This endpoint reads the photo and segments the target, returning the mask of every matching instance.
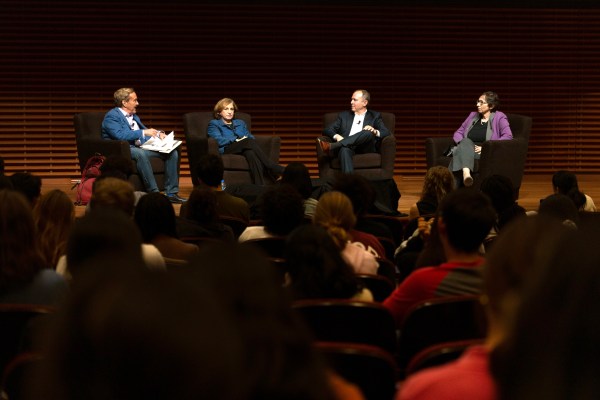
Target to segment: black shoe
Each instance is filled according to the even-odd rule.
[[[178,196],[177,194],[172,194],[166,196],[171,203],[176,204],[182,204],[186,202],[188,200]]]

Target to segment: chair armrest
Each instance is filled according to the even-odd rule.
[[[396,156],[396,140],[394,135],[390,135],[383,138],[380,144],[381,164],[381,169],[385,171],[394,171],[394,164]],[[390,178],[393,178],[393,172],[392,175]]]
[[[511,140],[506,140],[488,141],[483,143],[481,157],[479,163],[479,171],[481,179],[494,174],[502,175],[510,178],[516,189],[520,186],[524,169],[528,144],[526,140],[520,138],[516,138]]]
[[[428,169],[435,165],[438,158],[443,156],[443,154],[449,146],[454,144],[453,137],[432,137],[430,138],[426,138],[425,142],[426,154],[427,167]]]
[[[131,153],[129,143],[125,141],[115,140],[110,140],[98,138],[81,138],[78,142],[78,154],[80,165],[84,166],[88,159],[97,153],[105,156],[116,155],[120,155],[126,157],[127,159],[131,159]]]

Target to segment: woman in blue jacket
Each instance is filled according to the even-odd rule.
[[[217,102],[214,108],[214,119],[209,122],[208,129],[208,135],[216,140],[221,154],[242,154],[246,159],[250,169],[250,173],[253,183],[259,185],[264,185],[272,182],[278,178],[283,172],[284,168],[271,160],[262,150],[256,142],[254,137],[249,131],[244,121],[239,119],[235,119],[235,113],[238,109],[234,101],[229,98],[223,98]]]

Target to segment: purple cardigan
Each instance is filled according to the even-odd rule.
[[[512,133],[509,124],[507,117],[504,113],[498,111],[491,113],[490,119],[492,120],[488,126],[488,135],[486,135],[486,140],[509,140],[513,139]],[[471,112],[464,122],[462,124],[458,130],[454,133],[453,138],[455,143],[458,143],[467,136],[474,123],[479,120],[480,116],[478,112]],[[490,134],[490,126],[491,128],[491,137]]]

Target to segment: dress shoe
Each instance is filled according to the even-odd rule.
[[[319,144],[322,150],[325,154],[330,156],[331,154],[331,144],[327,141],[322,139],[318,139]]]
[[[177,194],[172,194],[166,196],[171,203],[176,204],[182,204],[186,202],[188,200],[178,196]]]

